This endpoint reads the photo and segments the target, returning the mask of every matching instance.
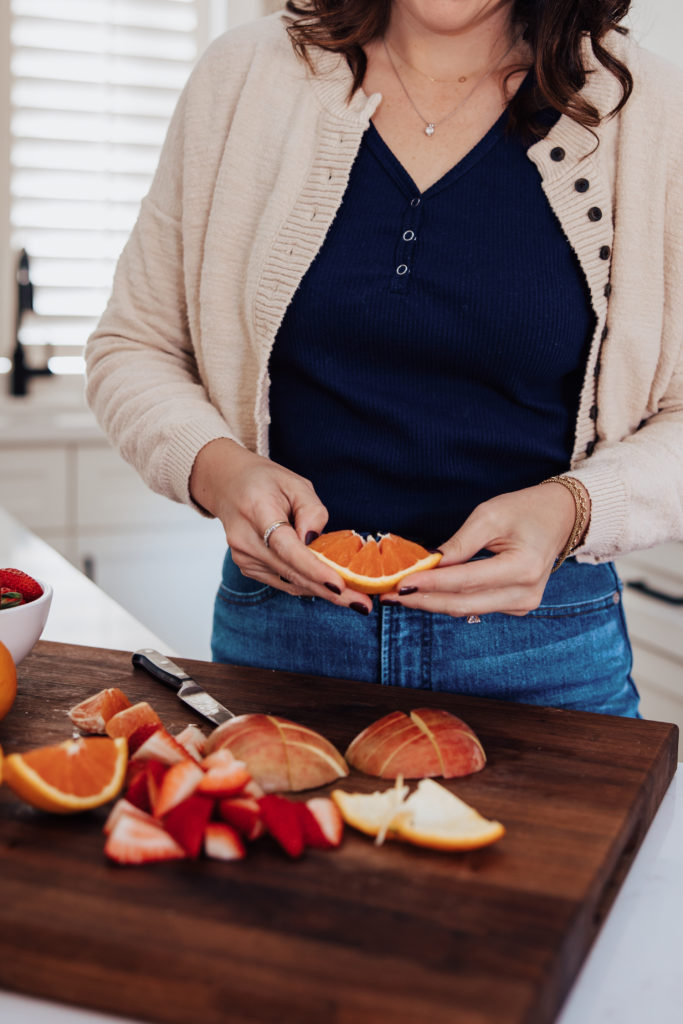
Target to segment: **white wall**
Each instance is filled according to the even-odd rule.
[[[648,48],[666,57],[683,67],[683,0],[634,0],[628,21],[635,39]]]

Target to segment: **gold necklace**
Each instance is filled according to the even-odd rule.
[[[412,70],[426,78],[433,84],[449,84],[464,83],[468,77],[467,75],[462,75],[455,79],[446,80],[434,78],[411,63],[396,50],[392,45],[387,42],[387,45],[399,59],[403,63]]]
[[[424,125],[424,133],[430,138],[434,135],[436,128],[442,125],[456,114],[467,102],[478,88],[494,73],[516,46],[518,41],[516,37],[503,55],[485,74],[478,79],[464,98],[460,100],[456,106],[437,122],[424,117],[410,95],[400,75],[389,50],[386,40],[383,37],[382,41],[387,58],[398,81],[409,102]]]

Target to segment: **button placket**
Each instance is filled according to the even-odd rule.
[[[415,247],[418,238],[422,209],[422,197],[415,196],[409,202],[404,214],[394,254],[394,266],[391,287],[391,292],[406,292],[414,260]]]

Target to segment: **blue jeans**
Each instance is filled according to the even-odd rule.
[[[395,606],[384,607],[374,598],[372,613],[366,617],[322,599],[295,597],[243,576],[227,553],[215,606],[212,647],[214,661],[431,690],[638,718],[639,697],[631,676],[632,656],[621,600],[622,584],[612,564],[588,565],[568,559],[549,579],[540,607],[521,618],[498,613],[483,616],[479,622]]]

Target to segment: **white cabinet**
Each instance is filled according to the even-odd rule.
[[[641,711],[646,718],[677,723],[683,734],[683,543],[673,543],[630,555],[619,560],[617,567],[625,583],[624,606],[634,653],[633,676],[642,698]],[[680,758],[683,759],[683,739],[680,744]]]

